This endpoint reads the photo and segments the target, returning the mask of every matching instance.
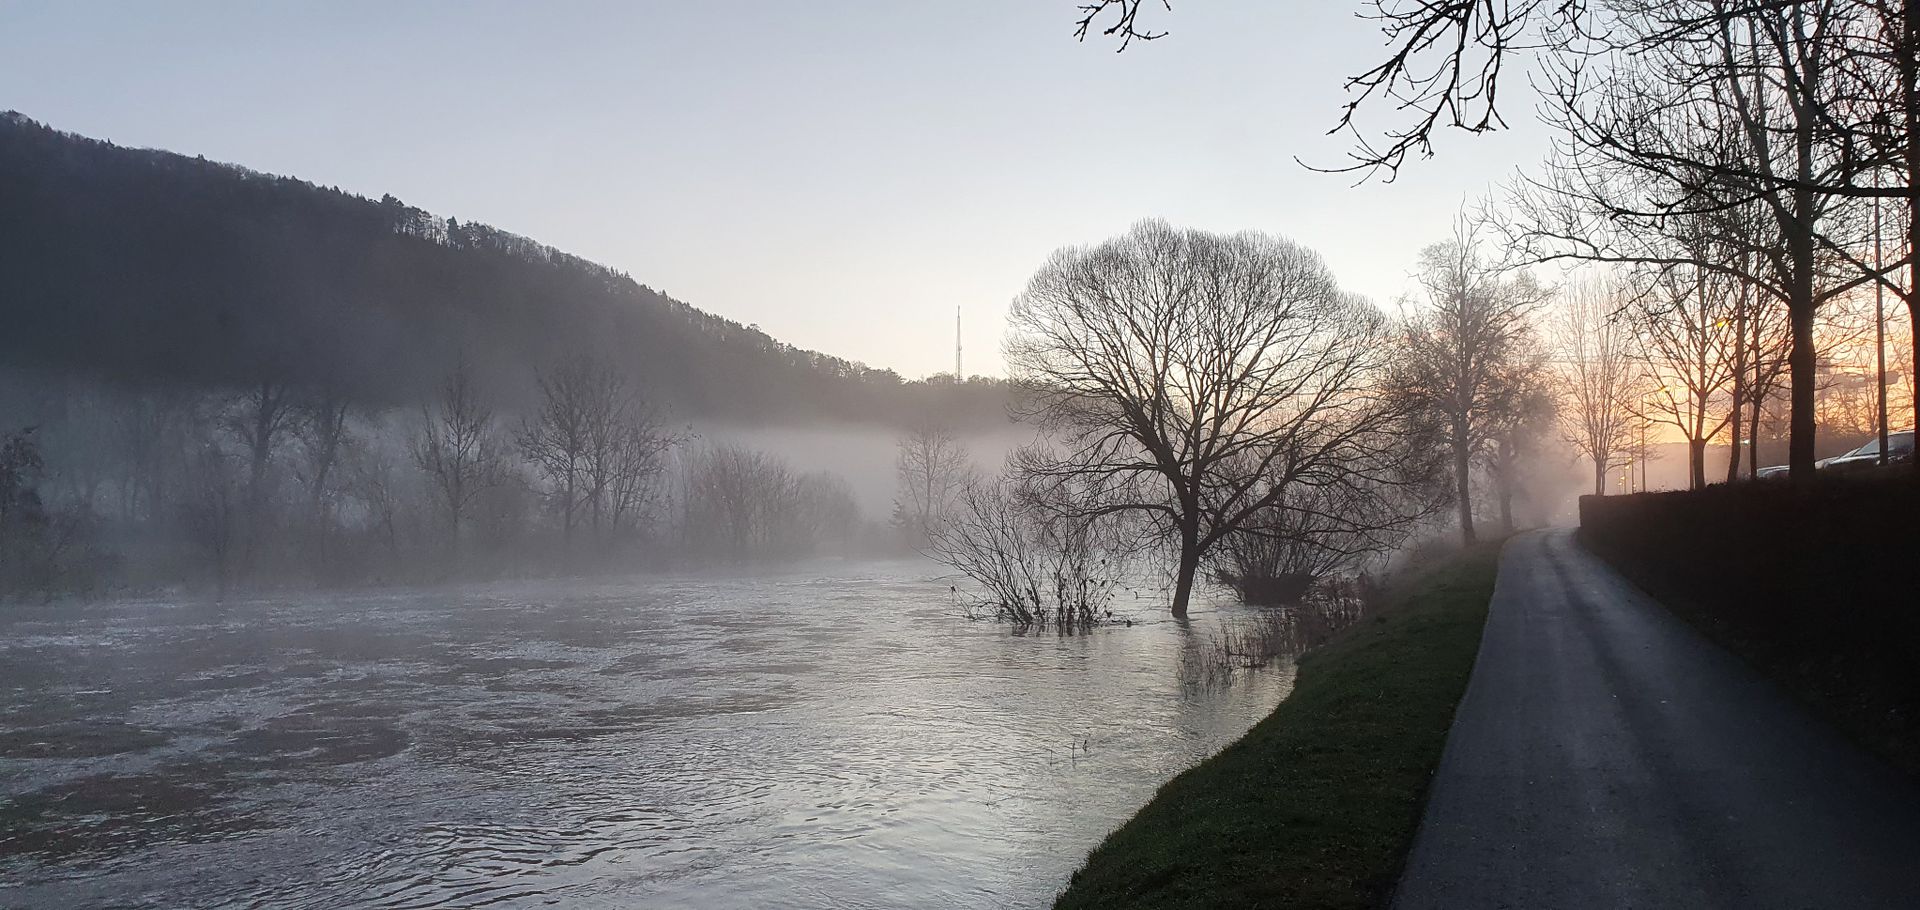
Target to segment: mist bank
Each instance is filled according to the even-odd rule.
[[[716,420],[687,421],[649,402],[642,388],[606,364],[587,360],[535,376],[532,406],[503,406],[460,369],[448,375],[434,394],[408,406],[360,405],[319,387],[273,382],[227,387],[143,386],[12,370],[0,384],[0,596],[104,595],[169,591],[222,595],[235,589],[316,588],[632,571],[683,565],[737,565],[824,557],[902,557],[914,554],[921,530],[903,518],[898,431],[870,424],[775,426]],[[1000,426],[956,437],[988,469],[1032,433],[1004,419]]]

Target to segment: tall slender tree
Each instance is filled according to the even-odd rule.
[[[1631,447],[1633,421],[1631,396],[1636,385],[1637,364],[1633,356],[1632,337],[1624,310],[1629,303],[1616,284],[1609,279],[1593,279],[1573,286],[1564,294],[1550,321],[1551,341],[1561,368],[1560,379],[1566,407],[1559,413],[1563,438],[1592,465],[1595,495],[1605,495],[1609,471],[1622,464]]]
[[[1522,367],[1534,350],[1532,317],[1549,296],[1528,274],[1506,277],[1484,258],[1475,224],[1462,215],[1451,240],[1430,246],[1422,253],[1420,279],[1426,298],[1424,308],[1403,319],[1392,369],[1392,387],[1395,397],[1430,423],[1444,441],[1451,464],[1458,525],[1464,541],[1476,540],[1472,478],[1477,456],[1496,439],[1496,430],[1540,377]]]

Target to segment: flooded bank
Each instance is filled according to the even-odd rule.
[[[513,907],[997,907],[1045,905],[1091,848],[1173,774],[1235,739],[1282,697],[1286,670],[1239,672],[1224,684],[1195,684],[1216,615],[1201,612],[1187,628],[1163,620],[1146,599],[1115,605],[1141,622],[1079,636],[1012,636],[1006,627],[959,620],[937,566],[907,561],[811,565],[746,577],[687,575],[258,599],[215,605],[154,601],[0,609],[0,906]]]

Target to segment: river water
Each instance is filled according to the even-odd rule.
[[[750,576],[670,575],[601,582],[550,582],[270,598],[217,605],[155,601],[0,609],[0,907],[462,907],[937,908],[1045,906],[1092,847],[1174,774],[1235,739],[1283,697],[1289,670],[1240,671],[1224,682],[1195,674],[1218,611],[1180,627],[1126,596],[1116,609],[1141,621],[1080,636],[1030,635],[958,619],[946,579],[929,562],[819,563]]]

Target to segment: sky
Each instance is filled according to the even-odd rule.
[[[1378,61],[1384,40],[1352,0],[1243,3],[1187,2],[1147,10],[1168,36],[1115,54],[1112,41],[1072,39],[1077,0],[632,2],[452,3],[103,3],[0,1],[0,104],[58,128],[131,146],[170,149],[378,197],[385,192],[438,214],[488,223],[624,271],[646,285],[789,342],[917,377],[952,369],[956,308],[962,313],[965,372],[998,375],[1006,306],[1055,248],[1101,241],[1145,217],[1222,232],[1251,229],[1281,234],[1322,253],[1344,285],[1387,306],[1415,287],[1410,276],[1420,247],[1446,237],[1454,214],[1545,154],[1548,137],[1517,90],[1504,134],[1442,136],[1435,159],[1414,163],[1392,184],[1312,172],[1294,161],[1339,164],[1348,142],[1325,134],[1339,114],[1345,78]]]

